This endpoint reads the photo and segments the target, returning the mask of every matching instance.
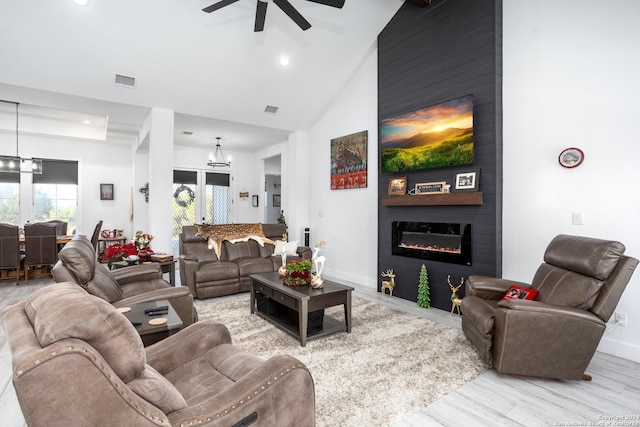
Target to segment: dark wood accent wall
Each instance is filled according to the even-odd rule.
[[[469,166],[432,169],[401,174],[379,174],[378,271],[393,269],[396,274],[394,296],[416,301],[420,268],[424,262],[428,272],[432,307],[451,310],[450,293],[446,275],[451,275],[452,283],[457,284],[461,278],[473,274],[478,275],[501,276],[502,252],[502,72],[502,0],[434,0],[429,7],[423,8],[409,2],[405,3],[378,38],[379,70],[379,119],[415,110],[473,93],[474,122],[475,164]],[[455,222],[472,224],[472,266],[466,266],[391,255],[391,221]],[[461,204],[390,202],[387,194],[389,179],[395,176],[407,176],[409,189],[421,182],[444,181],[453,184],[455,174],[479,168],[479,203]]]

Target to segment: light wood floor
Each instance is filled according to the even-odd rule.
[[[586,372],[594,377],[592,382],[548,380],[497,374],[494,370],[489,370],[428,406],[393,423],[391,427],[460,426],[558,426],[567,425],[596,426],[600,425],[623,426],[640,426],[640,364],[632,362],[602,353],[597,352]],[[7,427],[21,427],[26,426],[11,382],[12,368],[4,330],[0,328],[0,425]],[[355,295],[456,328],[460,328],[460,319],[444,311],[435,309],[427,310],[420,308],[413,302],[381,295],[373,290],[349,283],[356,288]],[[46,279],[30,280],[29,286],[16,287],[13,281],[0,281],[0,309],[23,298],[51,281]]]

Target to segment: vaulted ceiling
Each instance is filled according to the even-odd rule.
[[[342,10],[306,0],[290,0],[291,4],[309,21],[312,27],[304,32],[274,3],[267,10],[264,32],[253,32],[257,0],[241,0],[209,14],[201,10],[217,0],[89,0],[88,6],[78,7],[69,0],[12,0],[0,2],[0,50],[3,60],[0,69],[0,99],[64,110],[109,116],[107,135],[115,141],[129,141],[136,133],[152,106],[176,111],[175,138],[177,145],[208,146],[217,135],[226,139],[225,150],[248,151],[285,140],[288,132],[309,130],[353,75],[367,54],[375,48],[377,36],[404,2],[400,0],[347,0]],[[128,87],[115,84],[116,74],[135,78],[135,87]],[[267,106],[279,107],[276,114],[265,112]],[[289,58],[289,66],[279,64],[282,57]]]

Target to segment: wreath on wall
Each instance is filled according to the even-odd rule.
[[[174,198],[177,204],[182,207],[187,207],[192,204],[195,199],[195,194],[193,190],[184,184],[177,188],[173,195]]]

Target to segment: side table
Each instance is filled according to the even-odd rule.
[[[134,325],[142,340],[145,347],[157,342],[179,331],[183,325],[182,321],[171,304],[168,300],[153,301],[129,304],[125,307],[118,307],[118,310],[122,312]],[[168,310],[167,314],[154,316],[150,316],[145,313],[145,309],[167,306]],[[167,318],[166,323],[158,325],[149,324],[149,321],[153,319],[160,319]]]
[[[175,266],[176,260],[171,260],[169,261],[158,262],[154,261],[148,261],[145,263],[156,263],[160,264],[161,270],[163,274],[169,274],[169,283],[173,286],[175,286]],[[112,263],[112,268],[115,269],[124,268],[130,266],[126,261],[121,261]],[[137,264],[132,265],[138,265]]]

